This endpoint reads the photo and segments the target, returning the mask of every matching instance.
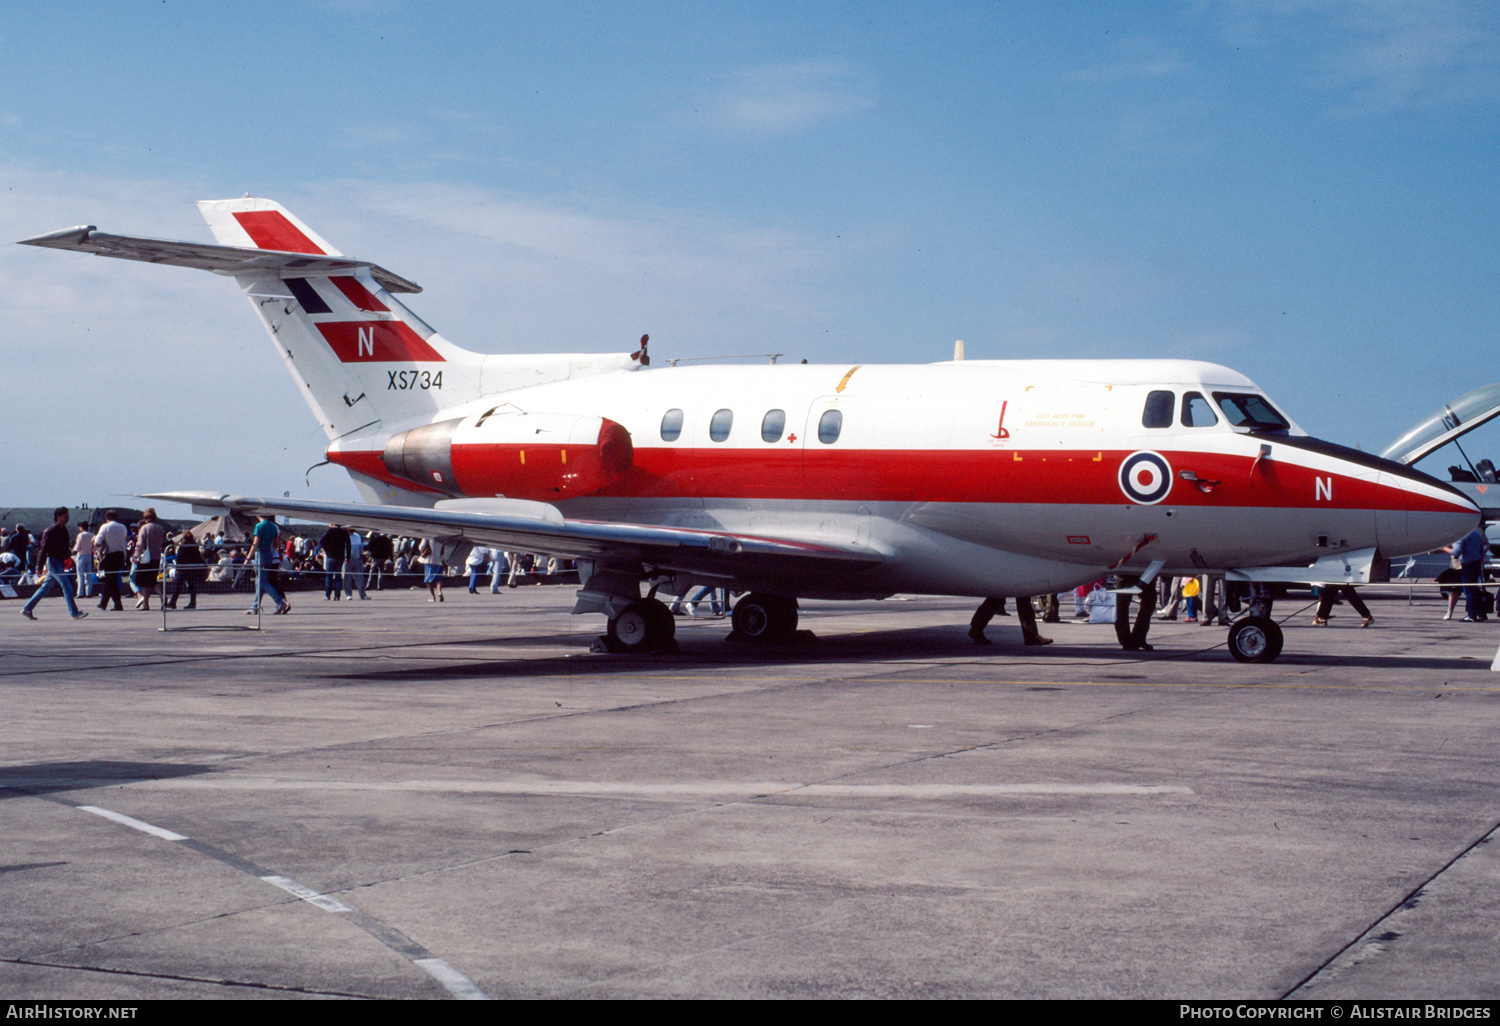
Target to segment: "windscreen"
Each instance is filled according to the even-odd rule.
[[[1251,393],[1215,392],[1212,396],[1231,426],[1252,431],[1289,431],[1290,423],[1271,406],[1263,396]]]

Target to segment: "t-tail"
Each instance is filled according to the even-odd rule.
[[[640,354],[486,355],[453,345],[394,297],[396,293],[420,293],[420,286],[373,263],[346,256],[277,202],[248,196],[240,199],[202,201],[198,204],[219,245],[212,245],[106,234],[89,225],[22,240],[27,244],[203,269],[234,278],[260,316],[278,352],[330,441],[385,433],[435,418],[441,411],[500,391],[559,379],[636,369]]]

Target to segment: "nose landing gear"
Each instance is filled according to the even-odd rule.
[[[1228,649],[1237,661],[1248,663],[1266,663],[1274,661],[1281,653],[1284,639],[1282,630],[1279,625],[1268,617],[1252,615],[1236,621],[1230,628],[1228,636]]]

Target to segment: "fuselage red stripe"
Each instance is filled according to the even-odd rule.
[[[1084,505],[1132,503],[1119,482],[1119,469],[1129,450],[993,450],[707,449],[657,447],[635,449],[632,467],[623,480],[594,494],[610,497],[703,498],[805,501],[881,501]],[[1162,451],[1175,476],[1163,503],[1183,507],[1382,509],[1453,512],[1461,505],[1390,484],[1279,461],[1224,454]],[[507,496],[545,501],[558,499],[557,477],[565,472],[559,445],[454,445],[452,455],[458,485],[466,494]],[[329,458],[352,467],[353,453],[333,453]],[[1190,470],[1207,490],[1179,475]],[[523,471],[518,452],[527,452]]]

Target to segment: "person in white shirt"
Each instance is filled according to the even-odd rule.
[[[119,521],[117,512],[109,509],[105,514],[105,522],[94,537],[95,552],[99,563],[99,572],[103,580],[99,609],[106,609],[112,597],[115,611],[123,611],[121,586],[130,537],[125,525]]]
[[[85,523],[80,525],[72,550],[77,576],[77,594],[81,597],[87,598],[92,596],[92,590],[95,580],[95,555],[94,534],[88,530],[88,525]]]
[[[365,585],[364,550],[364,540],[357,531],[349,530],[349,557],[345,560],[343,583],[346,597],[352,599],[356,584],[361,600],[368,600]]]

